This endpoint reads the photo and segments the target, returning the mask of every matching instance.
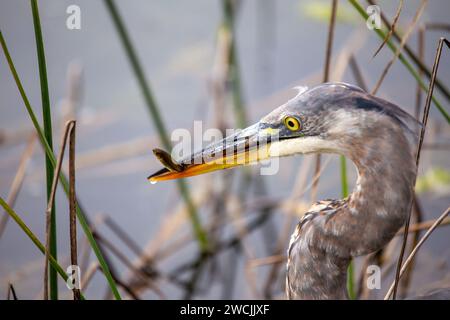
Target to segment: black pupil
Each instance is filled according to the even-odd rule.
[[[294,122],[292,120],[288,120],[288,126],[293,127],[295,126]]]

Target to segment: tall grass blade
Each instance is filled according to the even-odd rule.
[[[344,156],[340,156],[340,164],[341,186],[341,193],[344,198],[348,196],[349,192],[347,174],[346,158]],[[356,293],[354,283],[354,265],[353,261],[352,261],[349,266],[347,272],[347,291],[350,299],[354,300],[355,298],[356,300]]]
[[[403,54],[399,54],[398,58],[406,68],[411,74],[423,90],[428,94],[428,88],[424,81],[421,78],[418,73],[414,68],[408,61]],[[438,99],[432,96],[432,100],[434,104],[445,119],[450,125],[450,116],[444,108]],[[368,19],[368,15],[364,9],[357,0],[348,0],[358,12],[364,19]],[[386,33],[380,29],[373,28],[374,30],[380,38],[385,39],[386,37]],[[391,51],[395,53],[397,49],[395,45],[392,42],[390,38],[386,43],[391,50]]]
[[[146,78],[136,53],[124,24],[114,1],[110,0],[105,0],[106,6],[110,14],[119,36],[139,85],[149,112],[158,132],[159,137],[161,141],[166,149],[171,149],[171,143],[168,137],[167,132],[149,84]],[[188,185],[182,180],[177,180],[179,191],[187,207],[192,226],[201,251],[206,252],[209,248],[209,246],[206,234],[201,225],[201,223],[197,213],[197,210],[190,196]]]
[[[418,68],[422,72],[431,80],[431,70],[424,64],[424,60],[419,58],[406,43],[404,49],[406,54]],[[440,79],[436,79],[436,87],[440,90],[442,94],[446,99],[450,101],[450,92],[448,88],[444,86]],[[383,22],[386,26],[392,25],[386,17],[382,10],[380,13],[380,17]],[[393,30],[392,34],[395,39],[399,42],[401,41],[401,37],[396,30]],[[438,27],[444,26],[446,24],[437,23],[439,24],[431,24],[433,28]],[[366,0],[368,4],[372,5],[376,5],[376,2],[373,0]],[[429,26],[429,23],[424,24]]]
[[[2,33],[0,30],[0,43],[11,71],[28,113],[35,128],[46,155],[48,156],[52,165],[52,169],[56,167],[56,159],[46,139],[43,131],[38,122],[33,109],[30,104],[14,65]],[[76,208],[76,212],[78,220],[84,232],[89,243],[97,258],[110,287],[116,299],[122,299],[119,293],[115,282],[111,274],[110,269],[103,256],[98,245],[93,236],[84,212],[77,203]],[[69,184],[67,179],[62,172],[59,177],[60,182],[67,196],[69,196]]]
[[[237,126],[240,128],[245,128],[247,124],[247,117],[244,106],[243,101],[241,87],[242,89],[241,82],[240,71],[238,58],[236,50],[236,37],[234,28],[235,22],[234,23],[235,16],[234,12],[235,10],[234,6],[233,1],[228,0],[224,0],[222,3],[224,15],[223,27],[225,31],[229,33],[231,37],[231,41],[229,51],[229,74],[231,82],[235,115],[237,122]]]
[[[44,134],[51,151],[53,149],[51,115],[50,103],[46,67],[45,53],[38,7],[37,0],[30,0],[31,5],[33,20],[39,69],[42,107]],[[50,215],[50,254],[57,259],[57,244],[56,221],[56,215],[55,206],[53,204]],[[56,270],[51,266],[49,271],[50,293],[50,297],[53,301],[58,299],[58,287]],[[46,168],[47,200],[49,200],[50,196],[53,177],[53,168],[49,158],[46,154],[45,158]]]
[[[18,225],[36,246],[41,252],[44,256],[46,251],[45,247],[28,227],[25,223],[11,207],[6,203],[4,199],[0,197],[0,204],[7,213]],[[63,268],[59,265],[57,261],[52,255],[48,255],[48,260],[52,266],[65,282],[67,281],[68,277]],[[81,293],[81,299],[84,299],[84,297]]]

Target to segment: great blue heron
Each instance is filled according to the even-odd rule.
[[[416,171],[415,153],[420,125],[416,120],[394,104],[369,94],[357,87],[343,83],[325,83],[310,89],[301,90],[298,95],[263,118],[258,123],[177,162],[160,150],[155,150],[155,154],[166,167],[150,176],[150,181],[168,180],[196,175],[273,157],[313,153],[334,153],[344,155],[355,164],[358,174],[356,185],[351,195],[344,199],[319,201],[303,216],[291,238],[288,253],[286,288],[288,298],[299,299],[347,299],[346,283],[348,266],[352,258],[374,252],[384,247],[405,222],[412,197]],[[260,140],[266,141],[267,152],[258,152],[261,146]]]

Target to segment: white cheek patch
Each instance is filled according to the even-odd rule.
[[[358,114],[357,118],[352,112],[341,109],[334,112],[333,117],[334,117],[333,122],[329,130],[329,134],[333,135],[334,134],[341,134],[344,132],[348,134],[350,133],[354,136],[361,136],[362,134],[359,123],[364,121],[366,116],[365,112]]]
[[[342,153],[340,146],[332,141],[327,141],[317,137],[301,137],[295,138],[282,140],[271,143],[269,149],[269,153],[270,157],[279,157],[292,155],[300,153],[300,154],[304,154],[320,152],[337,153]]]

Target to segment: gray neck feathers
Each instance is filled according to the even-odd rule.
[[[368,254],[384,247],[393,237],[405,221],[413,194],[413,188],[415,177],[415,160],[413,148],[406,138],[401,127],[394,123],[390,126],[372,129],[365,139],[348,139],[347,143],[352,146],[346,156],[357,166],[358,180],[352,194],[338,204],[334,210],[319,210],[302,226],[297,239],[293,236],[290,257],[291,269],[288,265],[289,286],[292,292],[291,298],[308,299],[347,299],[346,285],[347,269],[352,257]]]

